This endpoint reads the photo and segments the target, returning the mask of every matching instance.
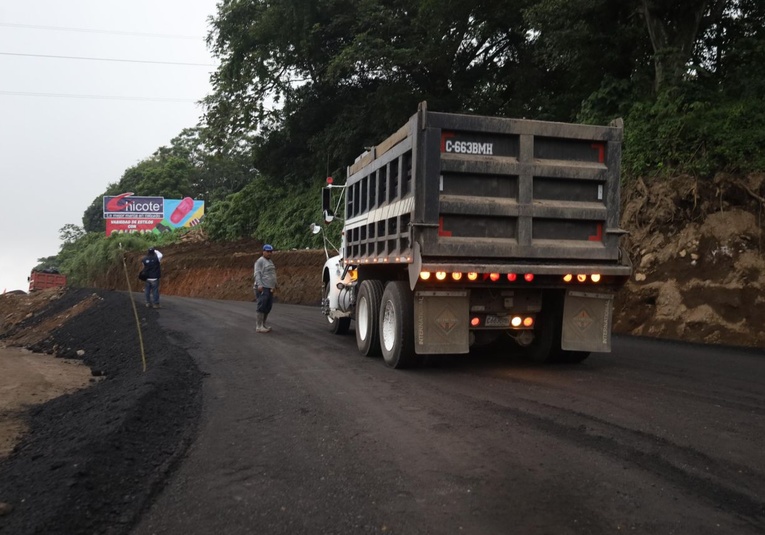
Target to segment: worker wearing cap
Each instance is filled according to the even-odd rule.
[[[275,266],[271,259],[273,252],[273,246],[266,243],[263,247],[262,257],[258,258],[254,265],[254,275],[255,279],[254,286],[255,294],[257,302],[256,329],[256,333],[267,333],[271,331],[271,327],[265,323],[271,310],[273,302],[273,292],[277,285],[277,278]]]

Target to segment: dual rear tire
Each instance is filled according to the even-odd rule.
[[[520,355],[527,360],[539,364],[576,364],[586,359],[591,353],[583,351],[571,351],[561,349],[564,299],[564,294],[549,294],[545,296],[543,304],[543,311],[538,320],[534,341],[528,346],[520,349]]]
[[[419,363],[419,358],[414,351],[413,318],[413,297],[406,283],[399,281],[390,282],[384,289],[381,281],[373,280],[363,280],[360,285],[356,308],[356,338],[358,350],[365,356],[382,356],[387,366],[398,369],[413,367]]]
[[[380,343],[383,358],[387,366],[397,369],[411,368],[420,365],[421,357],[414,352],[414,344],[413,297],[406,282],[398,281],[393,281],[386,286],[382,298],[379,321]]]

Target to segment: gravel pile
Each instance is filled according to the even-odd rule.
[[[163,332],[157,321],[162,310],[138,308],[148,368],[143,371],[138,332],[129,294],[115,291],[72,289],[18,326],[16,330],[28,329],[96,294],[98,303],[50,332],[46,339],[29,349],[66,358],[81,358],[95,376],[90,387],[35,407],[29,413],[30,432],[0,466],[0,533],[17,535],[34,534],[127,534],[191,442],[201,410],[201,373],[188,353],[170,341],[171,333]]]

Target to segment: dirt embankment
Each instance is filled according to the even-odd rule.
[[[249,301],[254,300],[253,287],[253,275],[254,263],[260,256],[262,243],[256,240],[245,240],[227,243],[208,242],[202,238],[161,248],[163,277],[161,284],[161,294],[217,299]],[[326,258],[323,250],[303,250],[281,251],[276,250],[271,258],[277,266],[279,286],[275,296],[281,303],[317,305],[321,298],[321,269]],[[100,278],[91,282],[93,287],[122,290],[127,288],[125,268],[120,262]],[[142,253],[129,253],[125,259],[132,291],[143,292],[143,283],[137,279]]]
[[[625,245],[634,264],[634,275],[617,299],[614,331],[637,335],[705,343],[765,348],[765,332],[761,329],[765,319],[765,253],[763,239],[763,213],[765,209],[765,172],[740,178],[720,174],[712,181],[704,181],[685,176],[648,183],[639,181],[626,191],[621,226],[630,232]]]

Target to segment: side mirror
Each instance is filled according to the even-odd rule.
[[[324,187],[322,190],[322,208],[324,220],[325,223],[328,224],[334,219],[335,215],[332,210],[331,201],[331,191],[329,187]]]

